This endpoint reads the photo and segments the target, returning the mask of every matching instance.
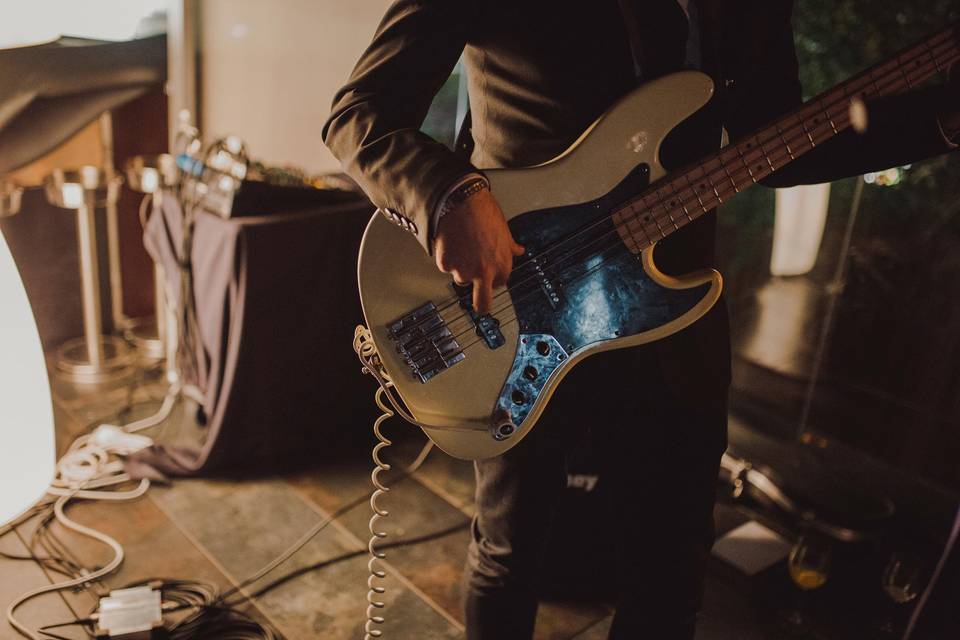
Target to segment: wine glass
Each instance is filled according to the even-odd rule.
[[[920,561],[913,555],[903,552],[894,552],[890,557],[886,565],[881,578],[881,586],[888,597],[898,605],[904,605],[916,599],[918,595],[921,569]],[[889,614],[881,624],[880,629],[887,637],[894,637],[897,633],[897,625],[894,619],[894,614]]]
[[[809,532],[802,535],[791,550],[788,560],[788,568],[790,576],[793,582],[800,590],[795,609],[785,618],[794,635],[803,637],[811,632],[808,622],[802,613],[803,601],[807,592],[817,589],[823,586],[828,579],[832,552],[830,542],[821,536]]]

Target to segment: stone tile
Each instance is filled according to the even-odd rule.
[[[241,579],[271,561],[320,520],[318,514],[284,481],[274,480],[252,483],[236,483],[207,480],[178,481],[173,488],[155,491],[154,500],[235,579]],[[321,533],[279,569],[251,586],[252,591],[287,573],[323,562],[346,553],[360,552],[356,557],[306,572],[257,598],[257,602],[288,638],[354,639],[365,621],[367,566],[364,543],[336,523]],[[395,628],[394,637],[457,638],[460,631],[401,582],[392,577],[388,602],[395,598],[394,617],[387,622]],[[405,632],[398,627],[409,624]]]
[[[607,640],[609,631],[613,618],[610,614],[581,633],[573,636],[572,640]]]
[[[311,499],[317,506],[331,513],[348,503],[368,498],[373,488],[370,475],[374,464],[367,455],[360,457],[352,456],[353,459],[331,461],[316,469],[301,472],[289,478],[290,485]],[[365,513],[369,513],[369,506],[361,505],[356,509]],[[390,473],[385,477],[390,484]]]
[[[594,626],[605,618],[609,613],[609,608],[601,604],[588,603],[562,602],[542,601],[539,606],[534,636],[534,640],[568,640],[577,634]]]
[[[453,618],[462,621],[460,578],[462,574],[469,534],[466,528],[470,520],[460,511],[416,481],[407,479],[393,484],[390,492],[379,500],[379,505],[390,512],[389,516],[379,521],[378,525],[388,533],[385,543],[418,537],[458,527],[464,528],[437,539],[387,550],[389,562]],[[343,502],[334,498],[336,492],[331,490],[331,481],[305,475],[292,481],[293,486],[317,506],[328,510]],[[370,507],[366,502],[341,518],[344,527],[363,542],[369,539]],[[360,484],[346,471],[337,484]],[[360,486],[352,486],[348,495],[353,496],[360,490]],[[369,478],[365,478],[366,492],[370,490]]]
[[[473,514],[475,484],[473,462],[454,458],[435,447],[422,466],[415,474],[416,478],[449,503],[471,516]],[[394,457],[403,460],[405,464],[415,458],[427,440],[422,432],[410,430],[395,438]]]
[[[367,605],[367,560],[365,554],[346,561],[307,573],[258,598],[258,603],[268,611],[279,627],[290,638],[315,638],[352,640],[363,636]],[[399,581],[388,568],[388,578],[381,583],[387,589],[382,598],[387,606],[375,614],[384,616],[386,623],[374,627],[383,630],[385,637],[398,638],[449,639],[462,638],[461,632],[433,610],[429,605]]]

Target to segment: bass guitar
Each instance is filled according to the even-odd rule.
[[[358,268],[361,302],[383,382],[389,378],[413,419],[440,448],[456,458],[478,459],[499,455],[520,441],[533,427],[563,377],[583,359],[598,352],[649,343],[683,329],[705,314],[721,295],[721,274],[712,270],[672,278],[658,270],[654,258],[656,243],[854,124],[863,100],[903,92],[946,69],[960,58],[960,28],[956,25],[808,101],[783,117],[690,166],[668,175],[658,159],[661,143],[676,126],[709,102],[715,88],[709,76],[693,71],[678,72],[640,86],[613,105],[566,152],[550,162],[530,168],[488,170],[486,174],[516,241],[526,248],[526,254],[516,259],[507,285],[494,292],[492,313],[480,316],[472,309],[470,289],[458,286],[438,268],[413,237],[378,214],[369,223],[362,242]]]

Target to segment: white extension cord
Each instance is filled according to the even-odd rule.
[[[129,455],[154,444],[152,439],[136,432],[158,425],[169,416],[182,389],[178,383],[174,383],[169,389],[160,408],[155,414],[123,426],[102,424],[89,434],[79,436],[57,463],[55,477],[47,491],[48,495],[57,496],[53,511],[55,519],[64,527],[77,533],[94,539],[110,547],[114,554],[113,559],[100,569],[73,579],[40,587],[23,594],[7,607],[6,619],[14,629],[31,640],[44,640],[15,618],[15,610],[29,600],[40,595],[74,587],[94,581],[115,571],[123,561],[124,551],[119,542],[104,533],[78,523],[67,517],[64,512],[66,504],[73,499],[120,501],[131,500],[144,495],[150,486],[150,481],[144,477],[134,489],[118,491],[106,488],[130,482],[132,478],[123,471],[123,463],[116,458]]]

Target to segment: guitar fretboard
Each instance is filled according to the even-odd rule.
[[[817,96],[773,123],[729,145],[702,161],[665,177],[613,213],[612,217],[630,249],[637,252],[668,236],[745,189],[769,176],[801,156],[851,127],[851,108],[856,102],[901,93],[917,86],[938,73],[945,74],[950,65],[960,60],[960,25],[953,25],[919,44],[905,50],[896,56],[864,71],[835,88]]]

